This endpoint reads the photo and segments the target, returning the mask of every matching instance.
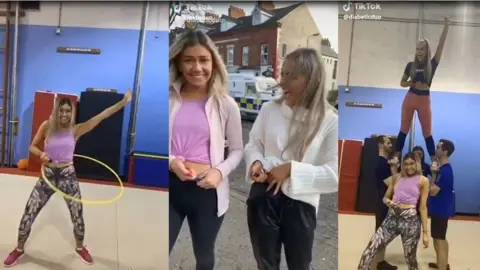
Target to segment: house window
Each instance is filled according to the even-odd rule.
[[[228,24],[226,20],[223,20],[221,23],[220,29],[221,27],[221,32],[227,31],[228,29]]]
[[[282,58],[286,57],[287,51],[287,46],[286,44],[282,44],[282,48],[281,55]]]
[[[244,66],[248,66],[249,64],[249,47],[247,46],[243,46],[242,49],[242,65]]]
[[[332,79],[336,79],[337,71],[337,65],[338,61],[336,59],[334,62],[334,66],[332,75]]]
[[[253,19],[252,24],[255,25],[261,24],[261,15],[260,11],[256,10],[252,17]]]
[[[234,64],[234,45],[227,45],[227,57],[226,62],[227,66],[233,66]]]
[[[268,44],[263,44],[261,45],[260,60],[260,65],[268,65]]]

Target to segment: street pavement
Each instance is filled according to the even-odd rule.
[[[230,175],[231,189],[231,196],[229,209],[226,215],[216,243],[216,270],[256,270],[256,264],[252,254],[252,250],[249,238],[246,216],[246,207],[245,203],[249,189],[249,185],[245,181],[245,165],[243,161],[238,168]],[[313,267],[317,270],[332,270],[338,268],[337,246],[338,240],[337,193],[322,195],[318,214],[316,234],[313,253]],[[170,269],[177,269],[186,270],[195,269],[195,261],[192,249],[191,240],[187,222],[185,222],[170,257]],[[253,122],[248,121],[242,122],[244,143],[248,143],[248,134]],[[286,268],[284,256],[282,254],[282,270]]]

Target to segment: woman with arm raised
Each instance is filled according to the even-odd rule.
[[[430,42],[426,39],[422,39],[417,43],[415,56],[413,62],[409,62],[406,67],[400,83],[401,87],[409,87],[409,90],[404,99],[401,110],[401,125],[397,140],[396,146],[397,158],[400,158],[413,118],[415,110],[417,111],[422,130],[423,135],[425,139],[427,151],[433,162],[435,154],[435,143],[432,134],[432,118],[430,94],[430,88],[437,68],[443,53],[444,46],[448,32],[450,20],[445,16],[444,26],[437,49],[432,59],[431,54]]]
[[[37,132],[30,146],[30,152],[40,158],[43,164],[42,168],[44,172],[45,177],[60,190],[74,198],[81,199],[81,193],[79,184],[73,163],[73,158],[76,142],[81,136],[89,132],[104,120],[120,110],[131,101],[131,94],[128,90],[122,101],[104,110],[104,111],[83,123],[75,124],[75,107],[69,99],[61,99],[56,101],[52,114],[49,120],[43,122]],[[25,210],[20,222],[17,247],[10,253],[4,262],[5,267],[13,266],[24,254],[24,246],[29,236],[34,222],[40,212],[47,203],[55,191],[51,189],[45,181],[39,179],[33,189],[27,202]],[[83,245],[85,234],[85,224],[83,214],[83,204],[72,200],[64,199],[69,209],[74,229],[73,231],[76,242],[76,252],[85,264],[93,264],[93,259],[89,252]],[[41,151],[38,146],[43,139],[45,142],[45,152]]]

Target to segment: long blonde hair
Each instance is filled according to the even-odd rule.
[[[430,84],[432,75],[431,54],[431,50],[429,41],[425,38],[424,38],[419,41],[419,43],[425,43],[427,52],[427,55],[425,59],[424,68],[424,75],[425,81],[429,84]],[[418,59],[416,55],[415,54],[414,60],[412,63],[410,71],[410,78],[414,79],[416,75],[417,67],[420,64]]]
[[[309,48],[300,48],[292,52],[286,56],[284,63],[288,61],[293,63],[295,73],[288,75],[288,78],[283,78],[279,86],[281,87],[282,83],[301,75],[306,77],[307,84],[299,103],[293,109],[293,113],[290,125],[290,135],[286,146],[282,153],[288,150],[291,151],[292,158],[297,161],[301,161],[305,153],[319,131],[328,110],[336,111],[327,101],[327,92],[325,85],[326,74],[323,61],[319,54],[316,50]],[[275,102],[281,104],[284,100],[283,96]]]
[[[204,32],[197,30],[193,30],[185,33],[175,42],[170,46],[169,53],[169,74],[170,86],[182,79],[182,74],[178,67],[182,53],[186,48],[198,45],[204,46],[206,48],[210,51],[212,57],[213,65],[212,75],[208,84],[210,93],[213,97],[217,98],[228,94],[227,83],[227,70],[219,53],[216,47],[212,41]],[[170,87],[170,91],[175,91],[180,89],[174,89],[174,87]]]
[[[401,164],[401,176],[404,177],[408,177],[405,171],[404,164],[405,160],[409,159],[413,159],[415,162],[416,166],[416,170],[414,174],[415,175],[422,175],[422,167],[421,162],[417,154],[413,152],[408,152],[408,153],[404,155]]]
[[[60,107],[64,105],[67,105],[71,107],[71,116],[69,126],[69,128],[73,128],[75,125],[75,107],[70,100],[66,98],[61,98],[63,99],[56,99],[55,101],[55,105],[50,116],[49,121],[49,127],[47,132],[47,136],[51,134],[53,134],[58,131],[59,127],[59,123],[58,122]]]

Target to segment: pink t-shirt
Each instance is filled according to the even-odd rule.
[[[171,147],[171,154],[175,156],[181,156],[187,161],[203,164],[211,164],[210,153],[210,130],[208,121],[205,110],[206,100],[195,101],[183,100],[180,108],[176,115],[175,119],[172,126]]]
[[[226,94],[218,97],[218,98],[211,96],[206,101],[203,112],[206,116],[210,133],[209,143],[210,165],[220,171],[222,175],[222,180],[217,188],[217,215],[222,216],[227,211],[229,203],[229,184],[228,175],[238,166],[242,159],[243,155],[243,146],[241,117],[239,107],[233,98]],[[182,84],[182,79],[172,83],[169,90],[169,136],[171,140],[174,137],[173,132],[173,126],[178,116],[178,113],[182,106],[184,101],[181,97],[180,92]],[[172,150],[172,142],[169,145],[169,163],[177,158]],[[222,80],[216,80],[211,89],[218,87],[227,87],[216,84]],[[225,137],[228,145],[228,156],[225,158]],[[188,121],[193,123],[193,115],[189,115]],[[221,103],[221,109],[217,105],[217,100]]]
[[[420,197],[420,185],[421,175],[417,175],[410,177],[402,177],[396,184],[394,188],[393,202],[401,204],[417,205]]]

